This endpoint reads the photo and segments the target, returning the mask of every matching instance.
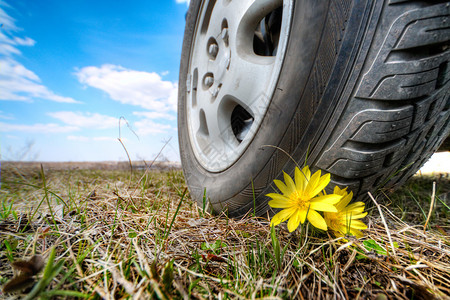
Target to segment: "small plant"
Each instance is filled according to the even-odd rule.
[[[369,240],[364,240],[363,243],[364,248],[368,251],[372,251],[378,254],[378,255],[382,255],[387,256],[388,254],[388,252],[386,248],[379,245],[376,241],[372,239],[367,239]],[[399,247],[397,242],[394,242],[394,247],[397,248]],[[359,258],[358,255],[357,258]]]
[[[204,242],[201,245],[201,249],[204,250],[209,250],[216,254],[219,254],[222,248],[223,248],[227,245],[225,243],[220,240],[217,240],[212,244]]]
[[[286,244],[284,248],[282,249],[280,245],[279,239],[277,238],[276,231],[274,226],[271,226],[270,233],[272,243],[273,251],[273,259],[277,268],[278,272],[282,270],[282,266],[283,258],[289,244]]]
[[[9,203],[9,205],[6,201],[2,201],[2,210],[0,210],[0,218],[4,220],[8,218],[11,214],[14,218],[15,219],[17,219],[17,213],[13,208],[13,202]]]

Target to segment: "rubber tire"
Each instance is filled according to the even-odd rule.
[[[248,148],[232,166],[222,172],[214,173],[205,171],[196,160],[190,144],[186,116],[186,83],[192,39],[201,0],[192,0],[187,16],[180,68],[178,115],[180,154],[184,173],[191,195],[201,206],[207,198],[214,212],[226,210],[230,216],[240,216],[254,210],[257,215],[263,215],[269,210],[267,193],[274,191],[273,179],[282,179],[282,171],[292,174],[296,164],[291,158],[301,165],[305,162],[314,170],[320,169],[332,174],[332,185],[349,186],[358,199],[365,199],[368,190],[374,192],[381,186],[392,187],[412,176],[448,136],[450,129],[449,71],[448,67],[450,31],[448,25],[449,3],[430,3],[398,0],[384,1],[295,1],[294,10],[286,54],[275,91],[265,117]]]

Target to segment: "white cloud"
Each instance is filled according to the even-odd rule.
[[[118,142],[118,139],[113,137],[105,136],[91,137],[83,136],[79,136],[69,135],[71,136],[67,136],[67,139],[71,141],[85,142],[100,141],[114,142]],[[122,141],[126,141],[127,140],[126,138],[122,138]]]
[[[77,103],[77,101],[69,97],[65,97],[57,95],[41,84],[38,76],[13,59],[9,58],[4,59],[0,59],[0,100],[21,101],[31,102],[36,98],[44,99],[56,102],[69,103]]]
[[[25,46],[34,46],[36,42],[32,39],[28,37],[22,38],[18,37],[14,37],[14,41],[16,45]]]
[[[133,112],[133,115],[146,118],[149,119],[158,119],[175,120],[175,116],[171,114],[163,112],[160,112],[140,111],[138,112]]]
[[[149,119],[144,119],[134,123],[135,132],[139,137],[148,135],[164,133],[168,133],[170,131],[175,129],[172,126],[165,124],[156,123]]]
[[[144,111],[136,111],[132,114],[142,118],[141,120],[134,122],[133,126],[136,133],[138,137],[149,135],[159,134],[163,133],[167,133],[170,131],[176,131],[176,129],[170,125],[160,123],[153,120],[167,120],[171,121],[175,120],[175,116],[171,113],[166,112]]]
[[[39,123],[31,125],[19,124],[11,124],[0,122],[0,132],[18,132],[41,133],[62,133],[76,131],[80,128],[72,126],[63,126],[56,124],[52,123],[42,124]]]
[[[119,119],[105,115],[94,113],[87,112],[85,113],[81,112],[63,111],[55,112],[48,113],[48,115],[61,121],[66,124],[82,128],[89,128],[102,129],[118,127],[119,125]]]
[[[5,112],[1,111],[0,112],[0,119],[8,120],[12,120],[14,119],[13,115],[8,113],[9,114],[5,114]]]
[[[118,138],[105,136],[101,136],[97,137],[93,137],[92,140],[95,141],[111,141],[118,142]],[[125,138],[121,138],[122,141],[127,141],[127,139]]]
[[[83,128],[96,129],[104,129],[118,127],[120,119],[96,113],[88,113],[65,111],[61,111],[57,112],[48,113],[48,115],[63,122],[66,125],[63,125],[52,123],[43,124],[39,123],[30,125],[20,124],[13,124],[0,122],[0,132],[18,132],[41,133],[60,133],[78,131]],[[14,119],[8,115],[4,116],[0,110],[0,119]],[[105,137],[100,137],[98,138],[92,138],[92,140],[105,140]]]
[[[90,141],[90,137],[82,136],[77,136],[69,135],[68,137],[67,135],[67,140],[74,141],[82,142],[86,142]]]
[[[65,103],[77,103],[77,101],[69,97],[65,97],[57,95],[42,84],[39,77],[33,72],[29,70],[23,65],[14,59],[14,55],[20,55],[21,53],[17,47],[22,46],[34,46],[36,42],[32,39],[28,37],[20,37],[14,36],[14,33],[20,30],[15,24],[15,20],[10,16],[0,7],[0,22],[4,25],[0,31],[0,54],[3,56],[0,60],[0,100],[13,101],[26,101],[31,102],[36,98]],[[0,6],[7,6],[4,2],[0,2]]]
[[[138,106],[151,110],[158,111],[163,111],[176,110],[177,96],[177,84],[169,81],[162,80],[159,74],[152,72],[146,72],[127,69],[116,65],[106,64],[99,67],[91,66],[83,68],[75,73],[79,81],[84,84],[101,90],[107,93],[111,99],[127,104]]]
[[[0,46],[1,44],[0,50],[0,54],[4,55],[5,56],[9,56],[13,54],[21,54],[21,53],[18,49],[13,46],[2,42],[2,35],[0,31]]]
[[[167,69],[166,71],[161,72],[161,76],[165,76],[169,74],[170,73]]]
[[[8,4],[2,1],[0,1],[0,16],[1,24],[3,24],[3,25],[2,29],[8,32],[14,31],[18,31],[19,29],[15,24],[15,19],[8,15],[1,7],[1,6],[10,7]]]
[[[188,6],[190,2],[190,0],[176,0],[176,3],[181,4],[182,3],[186,3]]]

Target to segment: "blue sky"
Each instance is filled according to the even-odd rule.
[[[179,63],[188,1],[177,0],[153,1],[54,0],[44,1],[0,0],[0,142],[1,160],[83,161],[126,160],[126,154],[119,142],[119,120],[122,116],[128,123],[129,128],[122,119],[120,136],[133,160],[152,160],[169,139],[171,140],[162,153],[170,160],[179,160],[176,120],[176,109]]]
[[[118,140],[119,134],[119,119],[122,118],[120,136],[133,160],[152,160],[170,139],[162,154],[170,160],[179,161],[176,116],[176,108],[179,64],[188,0],[144,0],[126,1],[50,0],[44,1],[22,0],[0,1],[0,160],[82,161],[126,160],[126,154]],[[450,152],[435,155],[435,166],[432,161],[425,166],[426,171],[439,170],[450,173],[450,165],[441,162],[450,162]]]

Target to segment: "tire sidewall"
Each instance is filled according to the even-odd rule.
[[[296,112],[301,114],[302,121],[310,124],[314,114],[314,103],[311,103],[312,99],[302,98],[321,40],[321,31],[325,24],[328,6],[328,1],[294,1],[293,17],[289,34],[286,53],[273,96],[262,122],[246,150],[236,162],[224,171],[215,173],[205,170],[196,159],[189,138],[187,117],[186,82],[189,65],[189,60],[195,29],[195,25],[201,6],[201,0],[192,0],[186,18],[186,26],[183,44],[180,68],[178,114],[180,155],[183,167],[184,175],[190,190],[191,195],[197,202],[202,203],[205,192],[215,211],[225,209],[228,205],[228,201],[250,185],[253,180],[267,164],[277,149],[270,146],[278,146],[285,134]],[[233,203],[234,206],[248,206],[248,200],[241,203]],[[279,165],[274,168],[281,169],[283,165]],[[309,143],[305,143],[306,150]]]

